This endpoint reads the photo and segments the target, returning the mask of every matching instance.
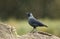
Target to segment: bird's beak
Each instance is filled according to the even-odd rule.
[[[29,13],[27,11],[26,15],[28,18]]]

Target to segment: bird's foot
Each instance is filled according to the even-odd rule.
[[[33,33],[38,32],[36,31],[38,30],[34,29],[29,33]]]

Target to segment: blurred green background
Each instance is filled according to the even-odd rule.
[[[49,26],[47,27],[49,28],[41,27],[37,27],[37,30],[40,31],[48,32],[55,35],[60,36],[60,0],[0,0],[0,22],[1,22],[11,25],[11,26],[15,26],[17,30],[17,32],[20,36],[21,35],[28,33],[33,29],[28,23],[27,19],[26,12],[32,12],[35,17],[40,21],[41,21]]]

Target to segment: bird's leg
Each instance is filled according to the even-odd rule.
[[[33,33],[34,29],[33,30],[29,33]]]
[[[32,28],[34,29],[31,31],[32,33],[37,32],[36,28]]]

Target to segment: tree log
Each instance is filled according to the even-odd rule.
[[[28,33],[24,35],[21,36],[17,35],[15,27],[13,27],[9,25],[1,23],[0,24],[0,39],[60,39],[60,38],[54,35],[48,34],[50,33],[40,32]]]

